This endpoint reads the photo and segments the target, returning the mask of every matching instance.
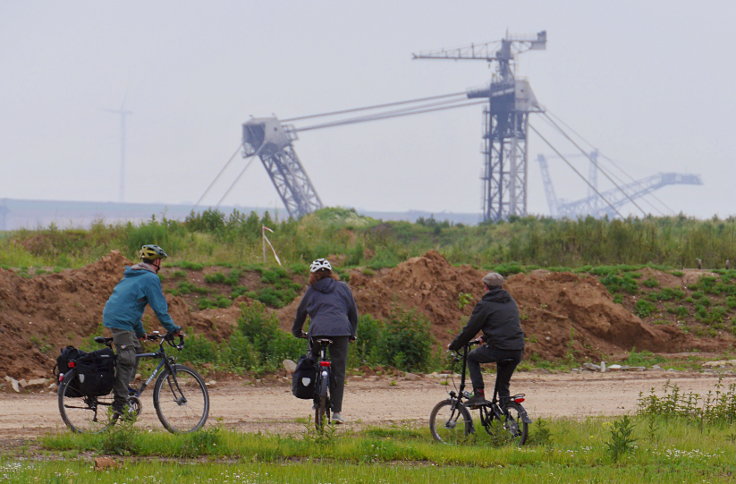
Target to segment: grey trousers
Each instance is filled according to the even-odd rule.
[[[331,363],[330,400],[332,411],[338,413],[342,412],[342,407],[348,351],[349,336],[312,336],[313,339],[325,338],[333,341],[328,350],[329,356]],[[319,345],[313,345],[311,349],[313,355],[318,358],[320,349]]]
[[[134,379],[137,367],[136,353],[142,352],[142,346],[133,331],[129,331],[111,328],[116,355],[116,372],[115,383],[113,387],[114,400],[119,403],[123,403],[127,402],[129,385]]]

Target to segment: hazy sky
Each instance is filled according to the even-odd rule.
[[[667,186],[655,194],[672,211],[701,218],[733,215],[736,143],[732,119],[736,111],[734,33],[736,3],[729,1],[495,1],[382,0],[244,1],[71,1],[0,0],[0,198],[117,201],[120,160],[120,118],[103,109],[124,107],[134,113],[128,117],[126,202],[195,202],[240,143],[241,124],[252,116],[290,117],[461,91],[488,83],[492,72],[484,62],[412,61],[412,52],[499,40],[506,34],[548,33],[547,50],[527,52],[519,57],[517,76],[528,78],[540,103],[635,179],[663,172],[700,173],[705,186]],[[302,133],[294,147],[325,204],[385,211],[418,210],[464,212],[481,212],[481,106]],[[252,165],[223,203],[278,208],[282,203],[259,161]],[[529,145],[529,212],[549,213],[535,156],[552,151],[531,133]],[[560,198],[575,199],[586,196],[586,188],[560,160],[550,160],[555,189]],[[238,157],[204,202],[215,204],[247,160]],[[531,118],[532,125],[548,134],[563,153],[574,152],[541,119]],[[577,159],[581,172],[588,173],[582,159]],[[639,215],[633,206],[622,211]]]

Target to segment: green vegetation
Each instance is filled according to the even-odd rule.
[[[639,414],[644,416],[664,418],[670,420],[681,420],[696,424],[702,429],[706,424],[720,426],[736,424],[736,384],[731,384],[726,389],[720,379],[715,388],[705,395],[701,395],[693,392],[682,393],[678,385],[667,382],[663,389],[663,395],[659,396],[653,387],[647,395],[641,394],[639,400]]]
[[[702,424],[694,418],[667,418],[662,415],[641,414],[616,418],[559,419],[538,421],[532,424],[529,442],[522,449],[506,444],[493,444],[483,431],[467,444],[452,446],[433,443],[426,428],[390,425],[355,431],[333,429],[319,437],[306,422],[304,432],[291,435],[247,434],[214,427],[192,434],[175,435],[160,431],[124,430],[112,438],[109,433],[99,435],[55,434],[42,438],[40,443],[47,454],[67,455],[65,460],[17,460],[7,457],[0,461],[0,478],[21,482],[37,478],[44,482],[67,481],[125,482],[131,476],[156,482],[270,482],[406,482],[435,482],[441,479],[453,482],[487,478],[490,470],[498,482],[538,482],[552,478],[557,482],[728,482],[735,470],[734,425],[709,421]],[[89,457],[76,457],[82,455],[113,454],[120,467],[94,472]],[[132,461],[125,456],[144,457]]]
[[[579,267],[586,264],[600,266],[627,264],[651,264],[669,269],[694,266],[696,258],[702,258],[704,267],[721,268],[726,259],[736,253],[736,218],[697,220],[685,216],[618,220],[557,220],[535,217],[516,218],[503,222],[468,226],[424,219],[414,224],[406,222],[384,222],[359,215],[352,209],[326,208],[298,220],[274,221],[268,213],[263,216],[234,212],[228,215],[212,210],[191,214],[183,222],[154,218],[143,224],[106,225],[100,221],[87,230],[63,230],[53,225],[41,230],[20,230],[7,233],[0,239],[0,267],[77,267],[92,262],[113,249],[121,250],[131,259],[142,243],[159,243],[171,254],[170,263],[182,269],[201,270],[204,265],[258,263],[262,261],[260,228],[263,223],[275,230],[269,236],[285,265],[303,264],[317,257],[334,254],[344,254],[346,266],[362,266],[374,269],[392,266],[409,257],[419,255],[430,249],[438,249],[452,264],[466,263],[481,267],[492,267],[505,275],[540,267]],[[609,283],[631,289],[629,281],[620,281],[612,277]],[[714,280],[712,290],[719,291]],[[653,281],[644,281],[646,287]]]
[[[240,373],[247,371],[257,374],[272,372],[281,367],[281,362],[287,358],[295,360],[307,350],[304,340],[297,339],[279,329],[277,319],[273,313],[268,313],[262,303],[254,302],[249,305],[241,304],[241,313],[237,328],[227,341],[219,344],[197,335],[188,338],[187,343],[179,358],[203,369],[212,368]]]

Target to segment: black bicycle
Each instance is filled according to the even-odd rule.
[[[429,422],[430,430],[434,439],[443,443],[461,443],[469,440],[470,436],[474,434],[475,430],[472,417],[469,409],[477,409],[479,413],[479,419],[481,424],[494,441],[501,442],[508,440],[520,446],[526,442],[528,434],[528,426],[531,422],[525,409],[521,404],[525,399],[523,394],[517,394],[510,397],[508,402],[503,405],[499,403],[497,388],[494,388],[494,394],[492,400],[486,404],[468,407],[462,402],[471,396],[465,389],[467,361],[470,346],[481,343],[475,339],[464,346],[461,354],[455,356],[455,361],[462,361],[462,366],[460,386],[449,392],[450,398],[439,402],[431,411]],[[510,364],[513,360],[498,360],[497,365]]]
[[[142,409],[141,396],[149,384],[155,379],[152,399],[158,418],[166,429],[173,433],[183,433],[196,431],[204,425],[208,417],[209,409],[209,395],[203,378],[194,370],[183,365],[175,363],[175,358],[166,354],[165,344],[180,350],[184,347],[182,334],[176,344],[173,334],[161,335],[156,331],[145,337],[150,341],[159,341],[159,351],[137,354],[135,358],[154,358],[160,360],[157,367],[139,389],[129,388],[128,415],[139,415]],[[120,415],[111,411],[113,399],[113,393],[99,396],[79,395],[75,383],[79,376],[76,369],[72,368],[64,375],[59,384],[58,395],[58,404],[62,419],[72,431],[80,433],[103,431],[115,423]],[[113,338],[105,337],[96,337],[95,342],[111,347]]]
[[[331,423],[331,415],[329,385],[331,377],[331,362],[327,356],[327,349],[334,341],[324,338],[312,340],[312,344],[319,344],[320,346],[317,364],[317,372],[315,382],[314,393],[315,426],[318,432],[323,431],[325,424]]]

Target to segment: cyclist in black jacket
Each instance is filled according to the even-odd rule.
[[[448,350],[457,351],[473,338],[481,330],[483,334],[480,339],[485,343],[469,353],[467,361],[474,394],[466,403],[469,407],[486,404],[483,378],[481,372],[480,363],[497,362],[504,360],[513,360],[497,367],[496,383],[501,404],[505,404],[510,395],[509,388],[511,376],[522,357],[524,345],[524,334],[521,328],[518,307],[511,295],[501,287],[504,282],[503,276],[491,271],[481,279],[488,290],[477,304],[468,322],[462,331],[448,346]]]

